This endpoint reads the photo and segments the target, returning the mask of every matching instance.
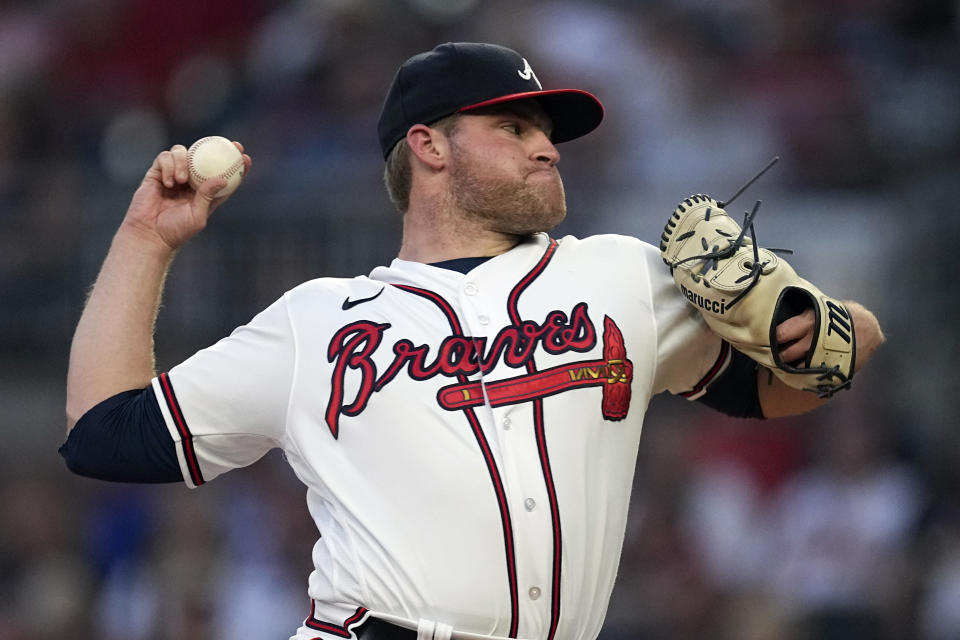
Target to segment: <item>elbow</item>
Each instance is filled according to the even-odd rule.
[[[76,429],[71,428],[76,425],[70,425],[66,439],[59,448],[58,452],[70,472],[79,476],[97,479],[104,479],[103,470],[97,466],[97,461],[91,454],[92,446],[100,451],[104,451],[103,442],[98,440],[95,431],[91,441],[91,432],[89,422]]]
[[[89,461],[85,460],[81,454],[77,452],[77,447],[71,446],[67,442],[60,448],[59,452],[68,470],[75,475],[87,478],[96,479],[108,479],[100,470],[90,465]]]
[[[85,469],[75,458],[66,447],[66,444],[60,448],[59,452],[68,470],[75,475],[86,476]]]
[[[77,453],[78,450],[77,441],[78,434],[72,433],[72,429],[76,422],[71,423],[68,415],[68,427],[66,439],[59,448],[58,451],[66,466],[69,471],[77,475],[86,475],[85,469],[78,458]]]

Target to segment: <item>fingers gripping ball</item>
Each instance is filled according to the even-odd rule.
[[[187,153],[189,174],[189,183],[193,189],[198,190],[203,182],[212,178],[223,178],[227,180],[226,186],[216,193],[216,197],[224,197],[231,194],[239,185],[244,175],[244,162],[242,154],[234,144],[226,138],[218,136],[208,136],[198,140],[190,146]]]
[[[850,314],[841,302],[827,296],[811,283],[798,276],[789,264],[770,250],[757,247],[753,238],[746,235],[759,208],[759,201],[745,221],[744,228],[731,219],[716,200],[699,193],[681,202],[666,223],[660,247],[663,260],[670,267],[675,283],[688,302],[699,310],[710,328],[736,348],[769,369],[789,386],[814,392],[824,398],[850,385],[855,365],[855,336]],[[810,308],[816,317],[811,347],[800,361],[784,362],[775,334],[777,324]]]

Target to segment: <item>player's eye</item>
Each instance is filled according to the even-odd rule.
[[[514,122],[507,122],[502,125],[502,128],[508,131],[514,135],[521,135],[521,129],[520,125]]]

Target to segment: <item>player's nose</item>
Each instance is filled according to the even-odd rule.
[[[554,167],[560,160],[560,153],[555,145],[544,131],[540,130],[533,136],[533,148],[532,157],[538,162],[544,162]]]

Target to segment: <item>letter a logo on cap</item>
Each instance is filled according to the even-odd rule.
[[[532,69],[528,61],[523,57],[524,69],[522,70],[518,70],[518,75],[523,79],[528,81],[532,79],[536,82],[538,88],[542,90],[542,85]]]

